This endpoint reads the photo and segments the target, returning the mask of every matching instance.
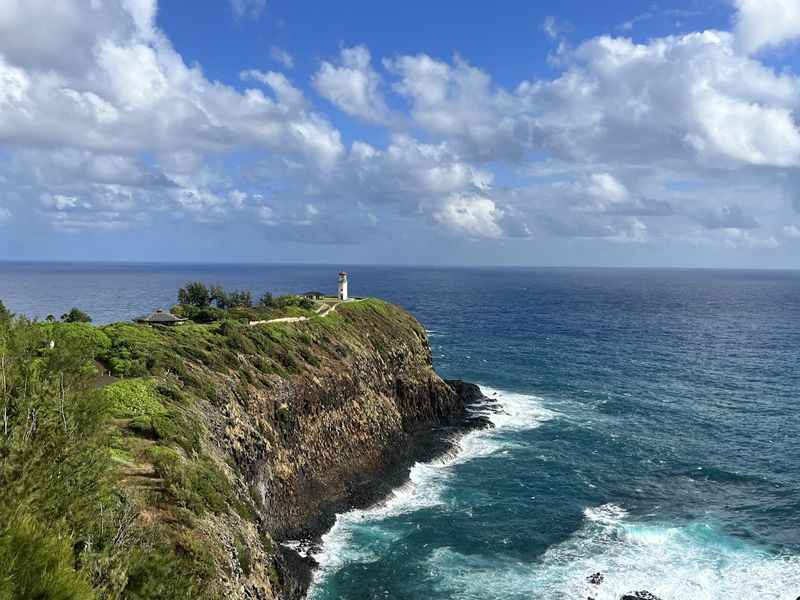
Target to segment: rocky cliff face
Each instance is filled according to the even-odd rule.
[[[429,458],[440,448],[450,429],[464,425],[465,401],[440,379],[432,368],[430,351],[424,329],[407,313],[389,305],[372,302],[341,308],[334,329],[317,336],[313,325],[293,325],[312,336],[306,363],[296,375],[276,376],[240,388],[222,380],[218,390],[222,411],[213,415],[212,439],[224,454],[233,458],[236,476],[254,492],[259,527],[278,540],[313,537],[331,526],[335,513],[372,502],[401,482],[413,460]],[[285,595],[296,595],[303,588],[290,578],[303,572],[291,558],[281,561],[278,569],[296,565],[280,579],[288,583]],[[441,435],[425,436],[433,430]]]
[[[175,479],[159,460],[146,458],[161,455],[150,448],[139,463],[153,463],[154,479],[163,481],[157,494],[139,501],[154,506],[142,509],[139,526],[167,528],[178,546],[188,537],[211,551],[212,558],[201,586],[205,595],[232,598],[298,598],[304,595],[312,565],[281,545],[282,540],[316,537],[331,525],[337,512],[371,503],[403,481],[413,461],[429,459],[450,447],[457,432],[485,424],[467,416],[466,403],[475,399],[475,390],[463,385],[450,387],[434,372],[425,331],[413,317],[401,309],[374,299],[342,305],[333,314],[303,322],[250,326],[226,323],[209,332],[194,325],[155,332],[159,348],[169,350],[154,370],[161,387],[176,386],[184,397],[194,397],[188,419],[198,424],[199,442],[193,451],[172,447],[180,456],[172,462],[183,465],[204,461],[225,478],[213,488],[226,490],[215,511],[196,509],[191,519],[180,518],[188,505]],[[158,443],[170,447],[168,439]]]

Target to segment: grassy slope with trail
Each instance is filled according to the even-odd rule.
[[[231,318],[211,323],[152,328],[120,323],[99,327],[74,323],[33,323],[23,319],[0,319],[0,391],[4,414],[0,452],[0,598],[192,598],[297,597],[302,593],[275,538],[300,533],[309,521],[330,517],[330,508],[349,502],[354,482],[384,467],[391,446],[402,443],[404,432],[418,422],[436,422],[463,408],[432,370],[424,329],[407,312],[373,299],[345,304],[323,317],[306,310],[307,321],[250,326]]]

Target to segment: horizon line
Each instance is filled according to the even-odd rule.
[[[348,267],[373,267],[447,269],[556,269],[629,270],[732,271],[800,271],[800,267],[784,267],[752,266],[746,267],[712,266],[608,265],[590,265],[500,264],[445,264],[423,263],[416,264],[408,263],[369,263],[347,262],[338,263],[326,262],[267,262],[245,261],[183,261],[117,260],[87,260],[39,259],[0,259],[0,265],[13,265],[17,264],[34,265],[76,265],[185,266],[237,266],[270,267],[292,266],[341,268]]]

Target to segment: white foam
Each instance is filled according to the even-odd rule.
[[[665,600],[794,600],[800,593],[800,557],[778,556],[722,534],[709,525],[701,523],[682,525],[654,524],[632,521],[621,507],[610,504],[586,509],[584,526],[566,541],[549,549],[539,562],[531,563],[520,562],[508,557],[461,554],[448,547],[437,548],[428,559],[428,571],[436,574],[436,586],[443,595],[464,600],[498,600],[528,597],[544,600],[578,599],[590,597],[596,600],[618,600],[623,594],[636,590],[647,590]],[[590,584],[585,578],[598,571],[605,577],[600,585]]]
[[[597,600],[617,600],[625,593],[635,590],[647,590],[665,600],[794,600],[800,593],[800,557],[778,556],[723,534],[708,524],[700,523],[674,525],[631,521],[626,511],[618,506],[609,504],[585,509],[585,525],[568,540],[553,547],[536,564],[494,563],[493,581],[504,581],[510,596],[526,590],[541,600],[591,597]],[[465,564],[451,556],[441,557],[444,562],[436,567],[448,582],[447,589],[460,598],[504,598],[503,593],[479,594],[475,587],[480,571],[465,572]],[[602,573],[605,579],[599,586],[588,583],[585,577],[596,572]],[[447,563],[456,564],[457,577],[452,581]]]
[[[532,565],[527,581],[531,589],[541,591],[541,598],[580,597],[590,596],[598,600],[617,600],[624,593],[639,589],[645,589],[665,600],[794,600],[800,593],[800,557],[777,556],[723,534],[708,524],[698,523],[676,525],[631,521],[624,509],[613,504],[586,509],[584,526],[571,538],[547,551],[540,564]],[[590,584],[584,578],[594,572],[602,572],[606,579],[598,586]]]
[[[509,442],[503,439],[503,432],[532,429],[556,414],[542,407],[540,398],[528,395],[513,393],[482,386],[483,393],[497,404],[492,410],[478,411],[487,415],[493,424],[494,428],[473,431],[460,438],[456,452],[428,463],[416,463],[411,469],[408,483],[395,490],[383,501],[367,509],[359,509],[338,515],[332,528],[322,536],[321,550],[313,555],[319,566],[314,575],[309,597],[313,599],[315,589],[327,574],[352,561],[363,561],[377,559],[384,544],[394,542],[394,535],[389,531],[375,527],[381,520],[401,514],[432,507],[442,504],[442,494],[452,473],[452,467],[496,452],[509,446]],[[364,527],[369,528],[370,545],[353,543],[353,539]]]
[[[589,521],[612,525],[620,523],[628,514],[624,509],[612,503],[608,503],[597,507],[588,507],[584,509],[584,517]]]
[[[500,410],[488,413],[490,419],[497,430],[503,430],[520,431],[533,428],[543,422],[553,418],[557,413],[547,409],[542,405],[542,399],[535,396],[498,390],[487,386],[480,386],[485,396],[497,402]]]

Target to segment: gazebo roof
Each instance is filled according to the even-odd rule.
[[[168,324],[182,322],[187,319],[180,318],[168,312],[161,309],[157,309],[148,315],[136,318],[135,322]]]

